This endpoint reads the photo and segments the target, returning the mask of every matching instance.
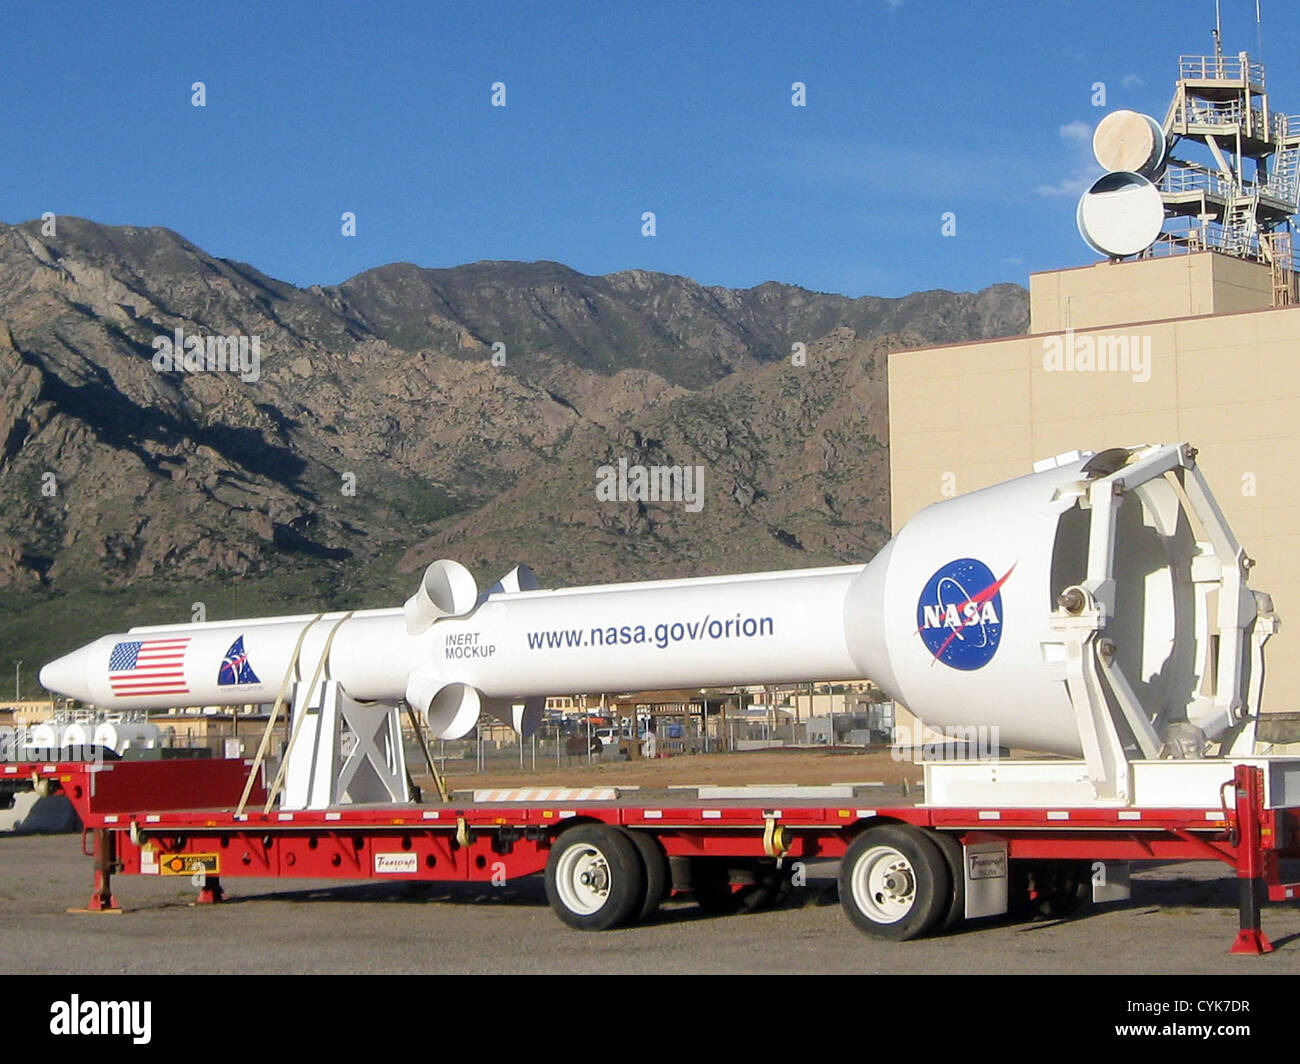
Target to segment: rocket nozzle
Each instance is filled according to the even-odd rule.
[[[477,724],[483,705],[482,697],[476,688],[462,683],[446,683],[429,672],[417,669],[408,676],[405,694],[406,702],[423,715],[431,732],[440,739],[458,739],[469,733]]]
[[[462,615],[473,609],[478,599],[477,583],[466,567],[455,561],[443,559],[434,562],[426,569],[418,590],[404,605],[407,634],[417,635],[425,631],[441,617]]]

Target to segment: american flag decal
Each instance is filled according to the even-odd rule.
[[[184,655],[191,637],[179,637],[116,643],[111,652],[108,665],[110,686],[114,694],[122,697],[188,693],[189,689],[184,678]]]

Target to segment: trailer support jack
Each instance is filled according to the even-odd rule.
[[[1229,954],[1259,955],[1272,952],[1274,948],[1261,927],[1261,901],[1267,894],[1266,872],[1271,869],[1261,849],[1260,807],[1264,794],[1263,771],[1246,765],[1237,765],[1234,771],[1235,823],[1232,837],[1238,851],[1237,866],[1239,886],[1239,930]]]
[[[1240,890],[1240,901],[1239,905],[1240,927],[1234,943],[1229,952],[1233,954],[1259,955],[1271,952],[1275,949],[1260,927],[1260,902],[1265,890],[1265,882],[1259,878],[1243,878],[1239,880]]]
[[[105,913],[120,914],[121,910],[112,889],[112,874],[119,869],[116,858],[116,834],[112,831],[100,828],[91,832],[93,840],[93,892],[85,909],[69,909],[69,913]]]
[[[217,904],[222,902],[224,898],[224,891],[218,877],[209,876],[204,879],[195,904]]]

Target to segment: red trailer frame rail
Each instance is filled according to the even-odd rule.
[[[250,795],[249,813],[235,813],[251,763],[239,760],[4,765],[4,775],[29,774],[46,793],[63,793],[71,800],[93,845],[92,912],[118,909],[112,882],[115,875],[189,875],[201,883],[199,902],[220,902],[223,878],[235,877],[484,882],[544,873],[551,906],[569,926],[596,931],[647,918],[672,889],[691,890],[702,904],[723,907],[736,896],[737,869],[762,888],[772,888],[792,862],[816,858],[841,859],[840,898],[853,923],[868,933],[900,941],[951,927],[968,915],[990,915],[1009,890],[1049,907],[1077,897],[1097,863],[1214,860],[1231,866],[1240,882],[1240,929],[1231,952],[1259,954],[1273,949],[1260,924],[1262,903],[1300,898],[1300,886],[1280,879],[1280,859],[1300,856],[1298,809],[1266,807],[1263,770],[1252,765],[1232,765],[1219,810],[1148,808],[961,808],[918,805],[869,806],[862,799],[671,801],[548,801],[545,796],[527,802],[360,806],[306,811],[262,810],[267,794],[259,782]]]

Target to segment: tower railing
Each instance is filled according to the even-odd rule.
[[[1189,166],[1185,167],[1180,166],[1168,169],[1161,177],[1157,187],[1162,193],[1179,194],[1194,192],[1203,192],[1225,198],[1232,194],[1232,183],[1217,172],[1202,168]]]
[[[1247,79],[1263,87],[1264,83],[1264,65],[1260,62],[1251,62],[1247,56],[1183,55],[1179,57],[1179,78],[1194,80],[1218,80],[1242,83]]]
[[[1276,276],[1285,275],[1293,290],[1296,284],[1295,275],[1300,269],[1300,261],[1287,233],[1287,240],[1278,240],[1276,233],[1256,234],[1243,249],[1235,237],[1216,222],[1179,231],[1163,232],[1151,246],[1141,253],[1140,258],[1160,258],[1206,251],[1215,251],[1270,265]],[[1275,279],[1275,289],[1281,286]]]

